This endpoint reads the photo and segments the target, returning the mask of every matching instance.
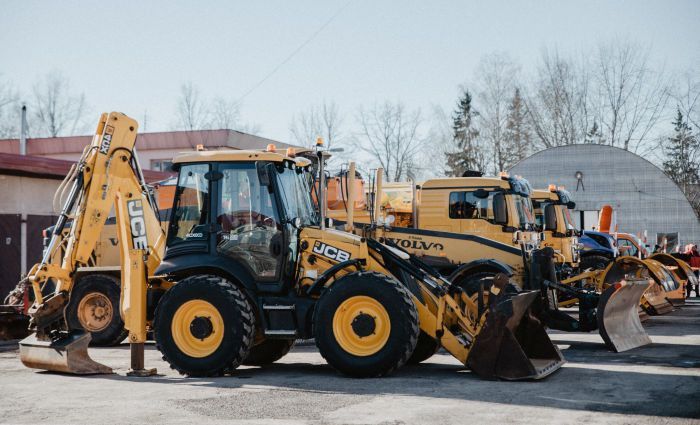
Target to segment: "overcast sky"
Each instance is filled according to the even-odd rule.
[[[700,1],[454,1],[278,1],[274,2],[192,1],[140,1],[104,2],[4,0],[0,1],[0,76],[27,92],[39,77],[55,69],[70,78],[73,89],[84,93],[96,123],[100,111],[119,110],[140,119],[148,112],[147,131],[168,130],[172,126],[180,84],[191,80],[205,96],[237,99],[252,90],[242,101],[242,120],[259,124],[263,136],[288,141],[291,116],[325,99],[334,100],[351,120],[358,106],[388,99],[427,109],[436,104],[451,110],[461,84],[468,82],[481,55],[504,50],[521,63],[526,71],[533,66],[543,47],[556,47],[565,52],[592,51],[597,42],[623,38],[650,46],[652,59],[672,71],[686,71],[693,67],[700,72]],[[334,19],[262,84],[256,85],[335,15]]]

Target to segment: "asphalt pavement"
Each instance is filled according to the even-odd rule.
[[[146,365],[158,368],[159,376],[148,378],[125,377],[129,362],[129,346],[90,349],[93,359],[115,368],[116,374],[82,377],[29,370],[20,363],[15,345],[0,346],[0,423],[98,423],[157,423],[354,424],[372,424],[557,423],[636,423],[700,423],[700,300],[696,298],[666,316],[652,317],[644,324],[654,344],[622,353],[607,352],[598,333],[583,334],[550,332],[551,338],[562,350],[568,362],[562,369],[542,381],[528,382],[485,381],[466,370],[446,352],[440,352],[422,365],[405,367],[390,377],[373,379],[353,379],[342,376],[326,364],[313,345],[299,345],[278,363],[265,368],[241,367],[231,376],[216,378],[185,378],[170,369],[153,345],[146,346]]]

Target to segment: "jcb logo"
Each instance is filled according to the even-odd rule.
[[[129,218],[133,249],[147,249],[148,245],[142,201],[140,200],[127,201],[127,207]]]
[[[114,130],[114,128],[108,125],[105,128],[105,132],[100,145],[99,152],[106,155],[108,154],[111,144],[112,137]]]
[[[316,241],[312,249],[313,252],[320,255],[328,258],[334,260],[341,262],[346,261],[350,259],[350,253],[326,244],[319,241]]]
[[[444,245],[440,243],[431,242],[427,242],[422,240],[411,240],[395,238],[386,238],[397,245],[402,248],[407,249],[419,250],[426,251],[430,250],[443,251],[444,249]]]

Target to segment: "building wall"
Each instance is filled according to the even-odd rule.
[[[587,144],[556,147],[539,152],[513,166],[509,173],[520,175],[528,179],[534,188],[546,188],[549,183],[564,186],[571,192],[576,202],[576,211],[597,211],[605,204],[612,205],[615,211],[619,231],[636,234],[646,231],[649,239],[653,244],[657,232],[666,233],[678,232],[682,244],[700,242],[700,224],[692,208],[682,192],[660,169],[646,160],[628,151],[608,146]],[[584,175],[580,181],[575,177],[578,170]],[[591,228],[586,222],[586,229]]]
[[[57,214],[53,211],[52,202],[54,194],[62,180],[8,175],[0,175],[0,233],[0,301],[4,298],[15,286],[32,265],[41,259],[42,251],[42,230],[54,223]]]
[[[52,204],[53,197],[56,190],[60,184],[61,180],[14,176],[10,175],[0,175],[0,210],[0,214],[21,214],[44,215],[56,215],[53,211]]]

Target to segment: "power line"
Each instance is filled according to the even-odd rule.
[[[327,27],[353,0],[349,0],[342,6],[320,27],[313,33],[302,43],[264,77],[251,88],[242,95],[236,102],[238,104],[271,77],[283,66],[288,62]]]

